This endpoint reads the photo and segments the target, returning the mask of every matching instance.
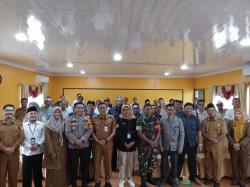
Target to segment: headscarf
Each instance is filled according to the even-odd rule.
[[[60,110],[61,112],[62,113],[62,111],[60,107],[56,106],[52,108],[52,114],[50,120],[48,120],[47,124],[46,122],[46,127],[53,131],[58,133],[59,135],[59,140],[61,145],[63,145],[63,140],[64,124],[65,124],[64,121],[63,117],[61,114],[61,118],[58,119],[60,120],[57,120],[54,118],[54,114],[56,110]]]
[[[120,118],[125,119],[130,119],[134,118],[134,116],[131,111],[131,109],[129,105],[123,105],[121,109],[121,111]],[[129,117],[125,117],[123,114],[123,111],[126,106],[128,108],[130,113]]]
[[[239,112],[240,112],[242,116],[241,119],[237,120],[235,118],[233,122],[234,124],[234,138],[237,143],[241,138],[242,138],[244,126],[245,122],[243,118],[243,112],[240,108],[236,108],[234,111],[234,113],[238,111]]]

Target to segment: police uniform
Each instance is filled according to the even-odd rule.
[[[19,156],[20,158],[19,149],[20,145],[23,143],[24,139],[24,135],[23,130],[21,126],[21,122],[13,119],[9,123],[5,120],[1,120],[0,123],[0,163],[1,161],[0,168],[0,187],[5,187],[6,185],[6,177],[8,172],[8,186],[11,187],[16,187],[17,185],[18,174],[19,164]],[[4,152],[4,148],[14,148],[14,152],[10,155],[9,155]]]
[[[213,143],[207,139],[205,137],[204,141],[205,155],[206,163],[207,179],[211,180],[212,178],[215,182],[219,183],[221,179],[221,172],[223,160],[223,151],[224,143],[226,136],[227,132],[227,128],[224,120],[220,118],[215,117],[214,119],[207,118],[202,121],[202,133],[210,137],[216,138],[221,135],[225,135],[225,137],[218,140],[218,143]]]
[[[147,143],[141,140],[140,142],[139,140],[138,153],[139,165],[140,175],[145,178],[146,177],[151,177],[153,171],[156,167],[157,163],[157,149],[151,149]],[[156,138],[158,133],[157,118],[154,116],[147,117],[144,113],[137,121],[136,128],[136,130],[144,134],[149,140],[154,141]]]
[[[116,124],[115,119],[113,116],[106,114],[105,116],[99,115],[97,117],[93,118],[93,127],[94,133],[98,140],[104,140],[106,141],[105,145],[100,145],[99,143],[95,142],[94,141],[93,148],[94,161],[95,175],[95,181],[100,181],[100,169],[102,157],[102,155],[104,160],[105,174],[105,183],[110,183],[112,172],[112,166],[111,168],[112,162],[112,153],[113,141],[111,140],[107,141],[107,139],[116,129]]]

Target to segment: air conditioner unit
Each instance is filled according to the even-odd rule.
[[[49,77],[41,75],[36,75],[36,82],[39,83],[48,83],[49,81]]]

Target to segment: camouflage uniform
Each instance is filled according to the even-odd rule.
[[[149,177],[152,175],[153,171],[156,167],[157,163],[157,149],[150,149],[149,145],[145,142],[141,140],[140,142],[139,140],[138,150],[139,156],[138,154],[139,164],[140,175],[143,177]],[[148,117],[144,114],[137,120],[136,129],[138,131],[142,132],[149,140],[153,140],[156,138],[158,130],[157,123],[157,118],[154,116]]]

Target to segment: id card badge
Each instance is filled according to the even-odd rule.
[[[105,126],[104,128],[104,132],[108,132],[108,126]]]
[[[131,135],[129,131],[127,134],[127,139],[131,139]]]
[[[75,131],[76,130],[76,126],[72,126],[71,129],[71,131]]]
[[[35,138],[33,136],[31,139],[31,145],[34,145],[35,143]]]

